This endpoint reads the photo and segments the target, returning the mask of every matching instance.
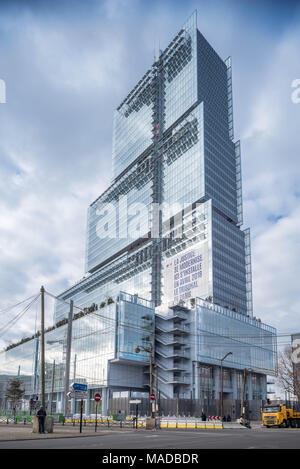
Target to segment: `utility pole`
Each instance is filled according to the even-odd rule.
[[[45,409],[45,344],[44,337],[45,317],[44,319],[45,309],[44,311],[45,306],[44,297],[45,291],[43,286],[42,285],[40,290],[41,296],[41,403],[44,409]]]
[[[67,415],[68,407],[68,398],[67,394],[69,391],[69,386],[70,366],[71,350],[72,332],[73,310],[73,300],[71,300],[70,303],[70,308],[68,317],[67,338],[66,359],[65,374],[65,378],[64,393],[65,391],[64,400],[64,413],[65,417]]]
[[[146,348],[142,346],[137,346],[135,349],[135,353],[139,353],[141,349],[142,350],[145,350],[144,351],[149,353],[149,363],[150,383],[150,387],[149,398],[153,391],[153,379],[152,375],[153,373],[152,354],[153,350],[152,343],[150,343],[149,346],[149,348]],[[153,404],[151,403],[150,402],[151,408],[151,416],[153,419],[154,415],[153,408]]]
[[[33,385],[33,389],[32,391],[34,396],[34,398],[37,393],[37,389],[38,389],[37,385],[38,377],[38,356],[39,342],[39,338],[36,336],[34,340],[35,347],[34,358],[34,368]]]
[[[221,383],[220,397],[221,411],[221,415],[220,415],[222,422],[223,420],[223,361],[230,355],[232,355],[232,352],[228,352],[220,361],[220,371],[221,377],[220,375]]]
[[[77,354],[75,354],[74,361],[73,378],[73,382],[77,381],[76,380],[76,366],[77,358]],[[71,413],[75,413],[76,409],[76,400],[74,396],[72,399],[71,409]]]
[[[77,354],[75,354],[74,361],[74,365],[73,376],[73,380],[75,383],[76,375],[76,366],[77,358]]]
[[[211,373],[211,369],[209,366],[208,371],[208,381],[207,398],[207,411],[206,415],[209,415],[210,396],[210,385]]]
[[[52,374],[52,383],[51,396],[50,413],[52,416],[53,406],[53,400],[54,388],[55,372],[55,360],[53,361]]]
[[[220,381],[221,379],[220,388],[220,413],[221,421],[223,421],[223,370],[222,361],[221,359],[220,374]]]
[[[158,386],[158,365],[155,365],[155,372],[156,382],[155,399],[155,417],[158,417]]]
[[[150,362],[149,361],[150,371],[150,395],[153,394],[153,371],[152,354],[153,349],[152,347],[152,343],[150,343],[149,348]],[[151,401],[151,416],[153,419],[154,415],[153,406],[156,404]]]
[[[152,343],[150,343],[149,350],[150,366],[150,396],[153,392],[153,384],[152,367]]]
[[[245,367],[244,372],[242,393],[241,406],[241,416],[244,416],[245,412],[245,404],[244,406],[245,396],[246,380],[247,376],[246,373],[246,369]]]

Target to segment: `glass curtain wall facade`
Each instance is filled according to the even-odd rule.
[[[95,390],[101,390],[102,394],[106,396],[106,400],[103,404],[107,409],[108,396],[107,389],[113,392],[129,387],[135,391],[142,392],[148,378],[143,372],[143,365],[149,364],[149,354],[143,350],[138,354],[134,351],[137,346],[145,346],[154,341],[154,306],[151,302],[135,296],[120,292],[118,301],[95,304],[90,310],[75,313],[72,323],[72,331],[70,367],[70,383],[77,382],[88,385],[92,398]],[[46,402],[50,401],[53,381],[54,397],[54,412],[61,412],[63,408],[67,346],[67,320],[62,320],[55,326],[45,333],[45,384]],[[40,353],[39,336],[35,339],[29,340],[23,344],[18,345],[0,353],[0,378],[4,375],[9,379],[17,376],[20,368],[20,378],[24,386],[27,399],[41,392]],[[76,413],[75,400],[69,402],[69,409]],[[88,414],[89,399],[85,404],[85,410]],[[53,379],[53,367],[55,362],[55,367]]]
[[[110,187],[93,202],[88,209],[87,224],[85,275],[79,282],[60,294],[55,306],[54,327],[46,333],[46,392],[49,399],[52,383],[52,369],[55,360],[54,411],[62,411],[66,362],[67,322],[70,298],[76,311],[72,332],[70,380],[87,384],[89,394],[84,410],[87,415],[94,410],[93,392],[99,391],[103,395],[101,412],[106,415],[109,396],[141,396],[149,391],[149,343],[153,346],[153,359],[158,368],[158,385],[161,398],[186,397],[218,399],[220,391],[220,360],[229,350],[232,354],[224,367],[224,391],[234,399],[241,398],[244,368],[252,370],[247,385],[247,395],[261,399],[266,393],[266,375],[274,372],[276,357],[275,330],[253,317],[250,229],[242,230],[243,214],[240,141],[234,141],[232,102],[232,71],[231,58],[223,61],[197,29],[197,17],[194,13],[116,110],[114,115],[112,164],[113,179]],[[26,392],[35,394],[40,388],[39,337],[0,353],[1,377],[16,375],[20,364],[22,376],[26,377]],[[70,402],[72,413],[78,410],[74,402]],[[134,351],[138,345],[141,353]]]
[[[143,350],[153,343],[153,357],[158,367],[159,387],[162,397],[218,395],[219,361],[228,350],[233,353],[224,370],[225,389],[238,399],[244,368],[252,368],[253,375],[249,381],[249,395],[261,396],[264,392],[266,374],[274,372],[276,351],[275,330],[253,318],[250,231],[241,229],[243,218],[240,141],[234,141],[232,102],[232,71],[231,58],[223,61],[197,29],[197,17],[194,13],[115,111],[113,131],[112,180],[111,186],[90,205],[87,218],[86,269],[84,278],[60,294],[55,309],[54,323],[68,318],[68,303],[71,298],[76,308],[89,313],[74,322],[71,364],[71,378],[87,383],[90,389],[111,390],[115,393],[148,390],[149,377],[143,368],[149,361],[149,354]],[[47,333],[46,350],[46,392],[50,389],[53,360],[56,364],[55,390],[58,402],[62,395],[65,369],[66,324]],[[24,360],[23,371],[35,379],[32,389],[39,388],[38,373],[32,371],[37,357],[36,340],[4,353],[4,374],[14,373],[18,356]],[[92,398],[91,393],[86,403],[88,413]],[[134,353],[136,345],[141,346],[141,354]]]
[[[84,279],[61,295],[63,299],[73,298],[79,306],[89,306],[90,302],[116,296],[121,289],[153,301],[157,304],[198,297],[204,298],[211,297],[215,303],[233,308],[242,313],[252,315],[252,299],[250,233],[242,230],[241,160],[240,143],[233,140],[231,59],[222,60],[197,29],[196,11],[186,23],[116,110],[114,116],[113,145],[113,183],[88,209],[86,252],[86,274]],[[207,243],[203,257],[203,280],[199,288],[185,288],[184,295],[177,291],[170,295],[171,288],[165,288],[168,261],[176,260],[176,254],[189,251],[193,248],[202,250]],[[56,319],[62,318],[66,314],[62,306],[57,304]]]
[[[186,398],[190,396],[196,399],[218,399],[220,390],[220,361],[228,352],[232,352],[223,364],[223,379],[224,391],[232,399],[240,399],[244,369],[252,375],[245,387],[250,399],[266,399],[266,374],[274,372],[276,361],[276,342],[275,338],[276,330],[260,321],[242,314],[201,299],[196,297],[195,305],[189,308],[180,305],[160,310],[156,317],[156,363],[159,368],[160,391],[162,396],[168,398]]]

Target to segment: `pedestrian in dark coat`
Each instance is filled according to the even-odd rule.
[[[37,413],[39,428],[39,433],[45,433],[45,425],[46,415],[47,415],[45,410],[44,410],[43,406],[40,406],[40,408]]]

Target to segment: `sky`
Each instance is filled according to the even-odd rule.
[[[57,295],[84,275],[85,236],[87,207],[110,185],[113,111],[150,66],[159,48],[164,49],[193,11],[198,10],[198,28],[222,58],[232,57],[235,139],[241,139],[244,210],[244,228],[251,227],[254,314],[283,332],[300,331],[300,235],[300,184],[299,145],[300,104],[292,101],[292,82],[300,77],[300,2],[187,0],[183,2],[174,0],[132,0],[6,1],[0,0],[0,78],[6,84],[6,102],[0,105],[0,349],[12,341],[31,334],[36,324],[38,309],[36,305],[2,336],[1,327],[20,309],[3,310],[8,306],[37,293],[42,285]],[[47,302],[47,323],[51,324],[53,303]]]

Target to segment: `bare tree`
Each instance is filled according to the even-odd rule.
[[[295,396],[299,402],[300,400],[300,364],[295,362],[293,351],[293,347],[289,346],[284,349],[284,351],[279,353],[278,362],[278,382],[280,386],[285,392]]]

